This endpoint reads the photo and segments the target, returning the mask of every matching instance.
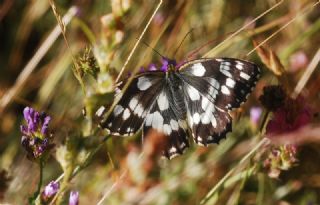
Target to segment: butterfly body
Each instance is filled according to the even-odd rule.
[[[111,135],[128,136],[134,134],[142,127],[144,137],[152,129],[164,134],[168,140],[168,146],[164,151],[164,155],[170,158],[182,153],[189,145],[189,138],[192,138],[197,144],[206,146],[207,144],[220,142],[232,128],[231,117],[229,113],[231,109],[238,108],[246,99],[258,80],[260,72],[258,67],[254,64],[243,60],[228,58],[218,58],[214,59],[200,59],[187,62],[178,67],[173,63],[169,63],[166,68],[159,71],[149,71],[135,76],[120,100],[111,113],[100,125],[110,131]]]

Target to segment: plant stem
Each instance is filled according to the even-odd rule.
[[[43,180],[43,162],[42,158],[40,158],[39,165],[39,179],[37,189],[34,193],[32,197],[30,198],[29,199],[30,204],[36,204],[37,197],[38,198],[40,197],[40,193]]]

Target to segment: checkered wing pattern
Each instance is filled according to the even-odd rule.
[[[260,72],[257,66],[249,62],[237,59],[227,58],[223,58],[219,59],[201,59],[189,62],[181,66],[180,71],[181,80],[185,83],[184,90],[185,101],[187,108],[188,126],[191,128],[193,137],[195,142],[201,145],[206,145],[210,143],[217,143],[221,139],[225,137],[228,132],[232,130],[231,121],[231,117],[228,112],[230,110],[239,107],[241,103],[245,102],[247,97],[251,92],[259,78]]]
[[[119,102],[114,108],[108,118],[104,120],[100,123],[101,126],[109,131],[111,135],[120,136],[128,136],[132,135],[138,131],[141,127],[149,110],[153,105],[155,100],[162,89],[162,85],[164,80],[164,73],[159,71],[155,72],[149,72],[135,76],[132,81],[128,87],[125,93],[119,93],[120,96],[122,96]]]
[[[189,145],[188,137],[190,132],[197,144],[206,146],[211,143],[218,143],[232,128],[232,121],[229,111],[240,106],[246,99],[255,85],[259,77],[260,72],[257,66],[249,62],[237,59],[227,58],[222,58],[218,59],[201,59],[188,62],[184,64],[175,70],[145,72],[134,77],[128,88],[112,111],[108,118],[101,123],[102,127],[108,129],[112,135],[117,135],[126,136],[134,134],[143,126],[143,136],[148,137],[148,132],[152,129],[165,135],[168,141],[167,146],[163,152],[166,157],[171,158],[182,153]]]
[[[161,133],[163,133],[168,141],[167,143],[167,147],[163,152],[165,156],[171,159],[173,157],[183,153],[186,148],[189,147],[189,143],[187,135],[186,110],[184,101],[183,96],[183,90],[178,88],[182,86],[182,82],[177,79],[176,76],[170,76],[173,78],[165,80],[164,86],[162,90],[159,94],[155,102],[149,112],[146,116],[146,120],[143,127],[144,133],[148,133],[149,130],[154,129]]]

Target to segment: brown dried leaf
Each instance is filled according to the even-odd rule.
[[[269,49],[268,49],[263,46],[257,47],[259,43],[257,41],[253,40],[253,43],[254,47],[258,48],[256,50],[262,62],[269,68],[270,66],[270,54]]]
[[[280,76],[286,72],[283,65],[282,64],[280,60],[274,51],[270,50],[269,49],[270,57],[270,67],[269,67],[271,71],[273,71],[274,74],[278,76]]]

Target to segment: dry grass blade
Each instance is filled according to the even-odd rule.
[[[79,68],[70,46],[65,33],[66,29],[65,25],[63,21],[61,21],[61,17],[60,17],[59,13],[58,13],[54,3],[53,0],[51,0],[49,1],[54,14],[57,20],[58,24],[59,25],[62,32],[63,38],[64,36],[65,43],[71,55],[73,63],[75,70],[74,75],[75,73],[75,76],[79,82],[81,86],[83,92],[86,93],[84,83],[83,83]]]
[[[139,37],[130,53],[124,64],[119,73],[117,77],[116,82],[118,82],[128,63],[132,57],[136,49],[144,35],[146,31],[151,23],[151,22],[154,18],[162,3],[162,0],[160,0],[157,6],[152,15],[148,21],[142,32]]]
[[[270,142],[271,141],[267,138],[263,138],[250,152],[243,157],[237,165],[237,166],[233,168],[226,174],[224,176],[207,194],[200,203],[201,205],[206,204],[209,200],[224,183],[234,172],[237,168],[238,168],[252,156],[256,151],[260,149],[264,146],[269,144]]]
[[[286,28],[299,17],[300,17],[306,14],[312,10],[313,10],[315,6],[317,6],[320,2],[318,1],[312,5],[305,8],[299,13],[289,21],[281,27],[278,30],[273,33],[267,38],[260,43],[254,48],[245,55],[248,56],[250,55],[256,50],[263,45],[272,38],[280,32]]]
[[[300,93],[308,81],[311,76],[312,72],[313,73],[320,61],[320,50],[319,48],[317,52],[308,66],[302,77],[300,79],[296,86],[292,95],[293,98],[296,98]]]
[[[10,88],[3,96],[0,101],[0,116],[4,110],[12,100],[14,96],[16,96],[22,89],[27,80],[30,76],[30,75],[34,70],[40,61],[45,55],[56,40],[61,33],[61,31],[59,27],[59,25],[57,25],[50,34],[45,40],[37,51],[27,64],[23,69],[23,70],[18,77],[13,87]],[[75,15],[77,11],[77,7],[71,7],[62,19],[62,21],[66,25],[68,24]]]
[[[221,46],[226,42],[229,41],[245,29],[265,15],[273,10],[281,4],[285,0],[282,0],[264,12],[262,13],[258,16],[246,24],[241,28],[231,35],[224,40],[216,46],[203,56],[204,57],[209,57],[212,52],[213,52]]]

